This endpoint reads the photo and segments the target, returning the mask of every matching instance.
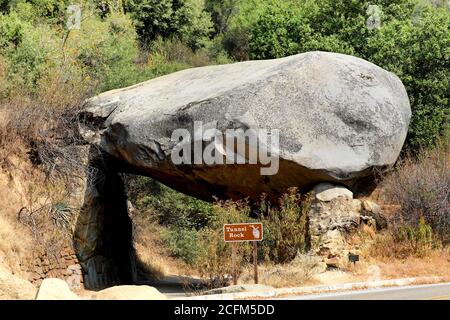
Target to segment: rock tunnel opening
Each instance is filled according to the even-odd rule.
[[[128,214],[127,199],[124,184],[120,175],[114,167],[114,163],[109,160],[105,155],[98,152],[91,152],[91,156],[88,176],[86,180],[86,187],[84,197],[84,203],[77,221],[74,236],[74,247],[79,260],[84,270],[84,283],[86,288],[96,290],[115,285],[135,283],[136,261],[132,241],[132,223]]]

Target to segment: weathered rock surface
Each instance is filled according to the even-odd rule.
[[[127,208],[127,201],[122,180],[117,172],[105,166],[104,160],[93,150],[88,163],[93,174],[86,181],[84,203],[78,216],[74,236],[74,248],[77,254],[78,260],[83,269],[84,283],[85,288],[97,290],[121,284],[133,284],[135,258],[132,237],[132,227]]]
[[[315,194],[315,198],[320,201],[327,202],[339,197],[343,197],[352,200],[353,198],[353,193],[349,190],[346,188],[328,183],[321,183],[314,188]]]
[[[105,289],[95,293],[92,297],[93,300],[166,300],[167,298],[164,294],[160,293],[156,288],[150,286],[142,285],[138,286],[130,285],[124,285],[122,286],[117,286]]]
[[[36,296],[36,300],[79,300],[79,298],[76,294],[71,291],[67,283],[63,280],[55,278],[48,278],[43,280],[40,286]]]
[[[225,198],[257,197],[264,192],[271,196],[278,196],[292,186],[308,189],[320,182],[337,182],[352,189],[372,174],[372,169],[390,166],[395,162],[404,142],[411,114],[408,98],[404,86],[395,75],[359,58],[333,53],[312,52],[274,60],[254,61],[190,69],[154,79],[131,87],[107,92],[88,100],[83,114],[86,120],[80,131],[86,139],[119,161],[119,170],[150,176],[182,192],[208,200],[214,195]],[[194,136],[194,121],[201,121],[205,127],[219,130],[259,128],[280,130],[279,169],[278,174],[261,176],[259,164],[197,165],[174,165],[171,159],[172,151],[179,141],[172,140],[173,129],[186,128],[193,138],[191,144],[203,139]]]
[[[373,218],[376,222],[376,226],[377,230],[379,230],[387,228],[388,223],[387,219],[380,206],[376,203],[372,201],[368,200],[363,200],[362,204],[364,210],[364,214]]]
[[[373,217],[366,215],[366,212],[361,201],[348,196],[350,191],[344,188],[330,185],[325,187],[324,185],[316,187],[315,199],[312,204],[309,213],[309,228],[312,252],[323,258],[325,263],[330,267],[339,268],[349,261],[349,255],[358,254],[358,248],[350,244],[349,241],[358,231],[363,230],[363,226],[366,226],[372,230],[376,229],[376,223]],[[325,191],[334,190],[333,194],[329,194],[321,200],[321,198],[317,196]],[[372,203],[374,208],[377,205]]]

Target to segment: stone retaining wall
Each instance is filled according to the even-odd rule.
[[[71,289],[78,289],[83,288],[83,277],[81,265],[79,263],[74,251],[72,247],[67,247],[55,254],[50,254],[46,252],[42,254],[32,262],[31,266],[27,269],[28,275],[28,280],[38,287],[45,278],[59,278],[66,281]]]

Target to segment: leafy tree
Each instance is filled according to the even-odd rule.
[[[111,89],[127,86],[136,83],[138,74],[137,69],[134,62],[139,54],[137,43],[137,35],[129,18],[121,14],[112,14],[103,20],[94,15],[88,16],[81,25],[81,30],[77,30],[70,33],[66,50],[75,53],[74,58],[77,64],[84,70],[87,75],[98,83],[98,91],[105,91]]]
[[[232,17],[237,13],[239,8],[238,6],[240,1],[238,0],[206,0],[206,9],[211,15],[212,20],[214,24],[215,34],[221,34],[227,32],[229,28]]]
[[[234,27],[223,35],[221,41],[222,46],[231,57],[238,61],[243,61],[249,59],[250,49],[249,45],[250,37],[250,32],[248,28],[242,27]]]
[[[130,12],[135,22],[137,31],[140,36],[143,43],[148,43],[160,36],[164,38],[172,36],[176,36],[181,38],[194,49],[203,46],[208,39],[212,29],[212,24],[210,16],[204,9],[203,3],[198,0],[145,0],[141,1],[129,0],[125,5],[126,11]]]
[[[35,26],[30,22],[22,20],[20,16],[16,11],[12,11],[9,15],[1,16],[0,23],[0,54],[5,58],[8,72],[8,78],[12,85],[28,88],[33,91],[37,90],[36,85],[43,72],[47,57],[56,53],[57,49],[56,43],[58,39],[55,33],[45,25]]]
[[[365,56],[371,61],[396,74],[401,78],[408,92],[413,111],[413,115],[409,131],[409,146],[416,150],[421,146],[429,146],[433,145],[449,120],[450,102],[450,13],[445,9],[436,10],[428,8],[423,11],[418,19],[401,21],[395,20],[387,23],[368,40]]]
[[[138,33],[143,41],[143,42],[147,42],[159,36],[167,36],[172,32],[173,10],[173,0],[146,0],[142,1],[138,0],[129,0],[125,5],[126,10],[130,12],[134,21]]]
[[[301,24],[295,11],[282,4],[276,3],[268,5],[266,9],[252,29],[250,45],[251,54],[251,58],[256,59],[273,58],[277,58],[293,54],[299,52],[299,44],[302,37]]]
[[[193,49],[197,49],[206,45],[209,40],[209,36],[213,30],[213,25],[209,13],[205,11],[202,2],[196,1],[183,1],[179,6],[175,12],[173,21],[174,33],[188,45]]]

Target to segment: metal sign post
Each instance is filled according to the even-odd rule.
[[[233,284],[236,285],[237,285],[237,268],[236,257],[236,253],[237,249],[236,244],[234,241],[231,245],[232,245],[232,272]]]
[[[239,224],[225,224],[223,228],[224,232],[224,242],[231,242],[232,248],[232,272],[233,284],[236,285],[237,283],[237,273],[238,273],[236,257],[237,251],[237,242],[241,242],[250,241],[253,243],[253,251],[254,273],[254,281],[256,285],[258,282],[258,273],[257,266],[258,263],[257,258],[257,242],[262,241],[263,237],[263,227],[262,223],[243,223]]]
[[[254,271],[254,283],[257,284],[258,284],[258,272],[257,268],[258,264],[257,259],[257,241],[253,241],[253,253]]]

